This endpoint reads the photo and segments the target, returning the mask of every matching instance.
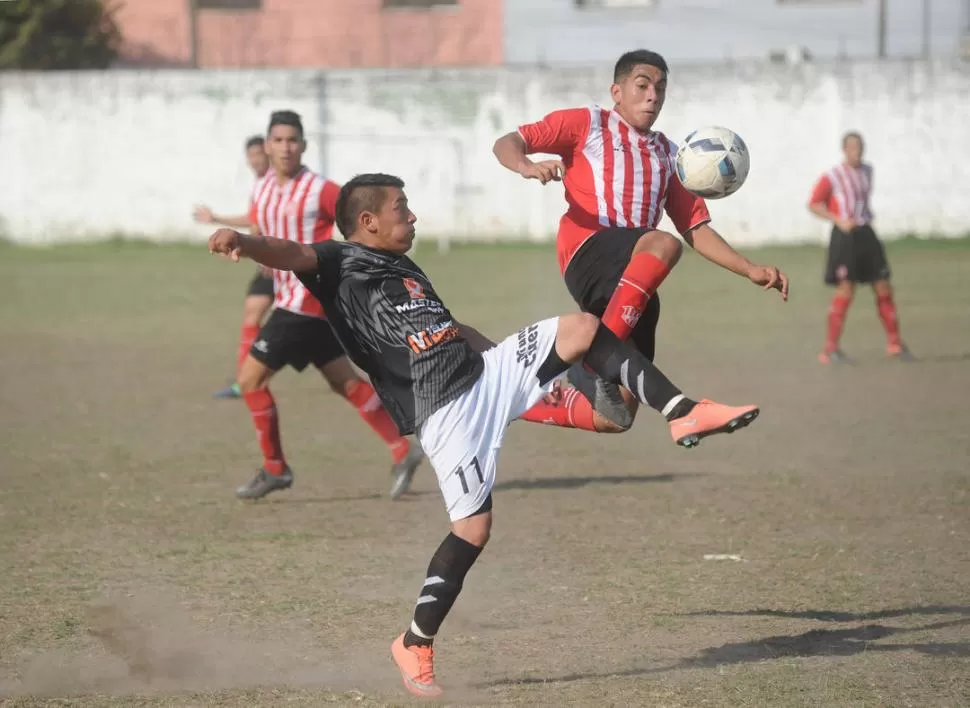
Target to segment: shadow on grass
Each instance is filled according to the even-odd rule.
[[[928,606],[864,613],[827,612],[823,611],[791,612],[768,610],[756,610],[741,612],[713,612],[690,613],[694,616],[767,616],[842,622],[855,622],[923,614],[958,614],[964,617],[907,628],[870,624],[860,627],[841,629],[819,629],[795,635],[778,635],[742,642],[729,643],[701,650],[695,655],[670,664],[646,667],[635,667],[595,673],[577,673],[551,677],[531,677],[509,678],[481,684],[480,688],[503,686],[582,681],[583,680],[654,675],[676,670],[704,668],[751,663],[782,658],[813,657],[845,657],[865,653],[914,651],[928,656],[970,658],[970,641],[898,643],[877,643],[887,638],[970,625],[970,606]]]
[[[542,490],[571,489],[583,487],[590,485],[613,485],[659,483],[671,482],[676,479],[702,475],[690,474],[662,474],[660,475],[606,475],[575,477],[558,477],[531,479],[514,479],[499,483],[494,486],[494,490],[498,491],[511,490]]]
[[[735,611],[710,610],[685,613],[677,616],[738,617],[758,616],[797,619],[803,619],[833,622],[862,622],[918,615],[962,615],[970,619],[970,606],[958,605],[929,605],[858,613],[823,610],[803,610],[797,611],[766,609]]]

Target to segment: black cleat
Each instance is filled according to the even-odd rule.
[[[404,460],[392,466],[391,473],[393,481],[389,496],[393,500],[397,500],[407,492],[411,484],[417,468],[425,457],[423,450],[416,440],[411,443],[409,451]]]
[[[586,369],[582,362],[576,362],[567,372],[567,381],[589,400],[595,412],[607,419],[623,430],[627,430],[633,425],[633,414],[621,395],[619,386],[600,378],[595,374]]]
[[[289,489],[293,483],[293,472],[287,465],[281,475],[272,475],[265,468],[261,468],[247,485],[237,488],[236,496],[241,499],[259,499],[274,491]]]

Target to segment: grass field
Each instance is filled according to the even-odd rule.
[[[959,706],[970,700],[970,241],[891,246],[904,336],[921,361],[910,365],[887,361],[871,295],[862,291],[850,315],[844,344],[858,366],[826,369],[816,364],[828,294],[820,283],[822,252],[814,247],[751,252],[788,270],[794,283],[788,304],[688,254],[664,288],[658,363],[691,395],[762,404],[762,416],[750,429],[688,451],[673,446],[661,418],[646,410],[628,435],[601,436],[519,423],[511,427],[499,475],[494,536],[439,637],[438,673],[452,704],[727,706]],[[388,455],[353,412],[314,374],[284,372],[275,383],[287,452],[298,477],[293,489],[253,505],[235,501],[232,490],[253,473],[258,451],[245,406],[208,397],[231,373],[242,291],[252,269],[207,257],[203,247],[113,245],[44,250],[0,247],[0,469],[0,705],[220,706],[408,703],[387,648],[407,622],[429,557],[448,527],[431,470],[422,467],[412,495],[398,503],[386,500]],[[425,248],[418,256],[457,316],[496,336],[571,306],[549,249],[461,248],[443,256]],[[708,554],[735,554],[740,560],[710,560]]]

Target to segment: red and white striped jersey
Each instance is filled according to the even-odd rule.
[[[519,133],[525,142],[529,153],[548,153],[560,156],[566,169],[563,180],[568,208],[560,222],[557,247],[560,268],[564,272],[572,256],[593,233],[609,227],[656,228],[665,210],[682,234],[711,219],[704,200],[685,190],[673,172],[677,146],[659,132],[640,133],[614,111],[595,106],[556,111],[537,122],[520,126]]]
[[[332,239],[339,186],[303,166],[294,177],[281,186],[277,181],[275,171],[271,170],[258,180],[254,188],[249,217],[263,235],[309,244]],[[290,271],[274,271],[274,307],[309,316],[324,318],[323,308]]]
[[[823,204],[838,219],[852,220],[856,225],[865,225],[872,221],[873,215],[870,205],[873,172],[871,165],[865,163],[856,168],[844,163],[824,173],[815,184],[810,199],[810,204]]]

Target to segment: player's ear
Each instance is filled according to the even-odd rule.
[[[619,103],[621,98],[622,90],[619,84],[614,82],[611,86],[611,96],[614,102],[615,103]]]

